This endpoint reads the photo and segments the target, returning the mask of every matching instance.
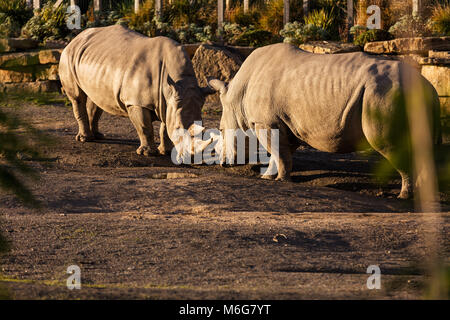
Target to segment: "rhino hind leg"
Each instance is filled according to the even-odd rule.
[[[292,170],[292,159],[293,151],[292,153],[293,146],[290,144],[288,135],[285,126],[279,129],[279,141],[278,150],[273,148],[271,138],[272,134],[271,129],[278,129],[261,124],[256,123],[255,126],[255,131],[259,141],[263,146],[271,155],[268,168],[261,178],[266,179],[273,179],[281,181],[291,181],[290,174]]]
[[[74,96],[68,95],[69,99],[72,103],[74,116],[78,123],[79,131],[76,137],[76,141],[84,142],[93,141],[94,137],[90,129],[88,115],[86,106],[87,98],[86,94],[79,89],[79,93],[76,97]]]
[[[151,111],[145,108],[140,107],[136,106],[129,106],[128,111],[129,117],[135,128],[138,134],[140,141],[140,147],[136,151],[137,154],[146,156],[159,154],[155,145]]]
[[[160,144],[158,148],[159,153],[162,155],[166,155],[170,154],[173,148],[174,147],[172,142],[169,137],[165,123],[161,122],[160,129]]]
[[[383,135],[383,133],[389,131],[382,125],[384,124],[376,123],[378,119],[370,119],[373,121],[368,121],[363,119],[363,123],[362,128],[367,141],[372,148],[389,161],[392,166],[397,170],[401,177],[402,181],[401,191],[398,197],[400,199],[407,199],[411,198],[413,194],[412,189],[412,178],[411,169],[407,161],[398,161],[398,150],[402,150],[401,148],[395,145],[395,142],[389,140],[388,136]],[[404,159],[411,159],[409,153]],[[408,151],[403,149],[405,153]]]
[[[103,113],[103,110],[96,105],[88,96],[87,99],[86,106],[88,114],[89,124],[91,131],[94,136],[95,139],[98,140],[104,139],[104,135],[100,132],[99,133],[98,125],[100,118]]]

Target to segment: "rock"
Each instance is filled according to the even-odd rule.
[[[430,50],[440,50],[438,51],[450,50],[450,37],[418,37],[414,38],[401,38],[388,41],[384,41],[370,42],[365,45],[364,50],[366,52],[374,54],[404,54],[415,53],[423,55],[427,55]]]
[[[67,46],[68,42],[61,40],[46,40],[44,43],[44,48],[49,49],[63,49]]]
[[[53,49],[49,50],[45,50],[39,51],[39,60],[40,64],[58,64],[62,51],[62,49]]]
[[[40,63],[39,58],[39,54],[38,50],[33,52],[15,53],[11,53],[0,55],[0,68],[4,69],[7,68],[22,67],[27,66],[36,65]]]
[[[433,58],[439,58],[450,59],[450,51],[438,51],[430,50],[428,56],[428,57]]]
[[[35,79],[38,80],[59,80],[58,69],[58,65],[56,64],[51,64],[53,65],[49,65],[37,66],[35,73]]]
[[[450,117],[450,97],[439,97],[441,108],[440,106],[441,112],[441,118],[446,117]]]
[[[19,38],[1,38],[0,41],[0,53],[5,52],[12,52],[17,51],[34,49],[38,47],[39,42],[31,39]]]
[[[431,57],[422,57],[422,58],[419,63],[422,65],[450,65],[450,58],[438,58],[434,57],[430,58]]]
[[[206,86],[208,77],[216,78],[228,82],[232,79],[239,69],[242,64],[242,58],[226,49],[225,47],[220,47],[208,45],[200,45],[196,52],[192,61],[197,78],[201,86]],[[219,93],[212,95],[207,98],[207,102],[212,102],[216,103],[220,102]]]
[[[10,83],[27,82],[34,81],[34,75],[31,69],[27,72],[18,71],[10,70],[4,70],[0,69],[0,83]]]
[[[15,83],[0,83],[0,92],[6,93],[21,92],[19,93],[27,92],[31,93],[54,92],[61,92],[61,85],[59,81],[54,81],[48,80],[46,81],[27,82]]]
[[[345,53],[362,51],[361,47],[351,44],[334,41],[314,41],[299,45],[299,48],[309,52],[321,54],[330,54]]]
[[[194,56],[196,51],[201,44],[184,44],[183,47],[187,52],[191,60]]]
[[[450,68],[445,66],[425,65],[422,68],[422,75],[434,86],[437,91],[439,96],[450,96]]]

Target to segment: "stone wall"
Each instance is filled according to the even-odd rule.
[[[41,92],[60,91],[60,86],[58,72],[58,64],[62,49],[54,49],[38,48],[38,43],[32,40],[26,39],[0,39],[0,92],[12,92],[16,91]]]

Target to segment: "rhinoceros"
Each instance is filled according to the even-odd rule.
[[[192,131],[197,130],[195,121],[201,121],[201,111],[206,95],[212,93],[211,88],[199,88],[192,64],[186,52],[180,44],[166,37],[149,38],[120,25],[87,29],[72,40],[62,53],[59,66],[59,74],[63,90],[72,103],[74,115],[80,128],[75,140],[84,142],[102,138],[102,134],[98,130],[98,122],[103,111],[120,116],[129,117],[137,131],[140,141],[140,145],[136,152],[145,155],[160,153],[165,154],[169,153],[173,146],[174,132],[180,129]],[[157,150],[154,142],[152,121],[161,121],[160,132],[161,142]]]
[[[271,153],[270,140],[263,141],[258,133],[274,129],[279,129],[279,147],[277,157],[271,156],[268,171],[261,177],[269,179],[276,177],[269,172],[275,172],[277,180],[289,180],[292,167],[292,155],[302,141],[319,150],[327,152],[342,153],[357,151],[359,146],[370,146],[387,159],[401,175],[402,186],[399,198],[409,198],[412,187],[410,161],[398,161],[397,151],[408,149],[404,146],[410,142],[392,134],[392,122],[399,128],[408,128],[405,106],[401,101],[402,94],[407,90],[408,80],[416,80],[420,88],[425,90],[426,101],[425,106],[429,111],[435,139],[439,138],[439,101],[436,91],[431,84],[414,69],[398,61],[377,58],[363,53],[354,53],[327,55],[309,53],[291,45],[283,43],[271,45],[255,50],[245,61],[238,72],[229,84],[216,79],[209,79],[209,86],[219,92],[223,110],[220,126],[220,130],[237,129],[255,133],[259,141]],[[227,140],[225,135],[223,141],[224,146],[234,145]],[[407,150],[407,157],[411,158]],[[270,170],[277,166],[275,171]]]

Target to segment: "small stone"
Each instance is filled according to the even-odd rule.
[[[43,50],[39,51],[39,60],[40,64],[58,64],[59,62],[62,51],[61,49],[53,49],[51,50]]]

